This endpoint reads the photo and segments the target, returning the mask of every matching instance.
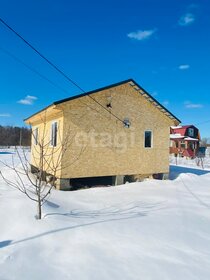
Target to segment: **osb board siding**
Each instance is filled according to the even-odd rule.
[[[162,113],[162,112],[149,102],[128,84],[124,84],[107,90],[90,95],[104,106],[111,100],[112,107],[110,110],[121,119],[129,118],[132,126],[128,129],[123,127],[123,124],[102,108],[87,96],[61,104],[58,107],[64,110],[64,131],[71,130],[72,134],[81,133],[85,133],[89,135],[92,133],[99,133],[96,142],[100,143],[105,133],[113,139],[117,137],[124,139],[126,138],[129,143],[126,148],[113,142],[109,147],[93,147],[89,140],[80,147],[73,141],[67,152],[65,153],[62,164],[63,169],[61,173],[61,178],[73,178],[80,177],[139,174],[164,173],[168,172],[169,166],[168,156],[169,150],[169,127],[175,123]],[[144,130],[152,130],[153,134],[153,148],[144,148]],[[134,135],[135,140],[132,146],[129,141]]]
[[[59,116],[50,115],[50,117],[42,121],[44,122],[32,126],[32,131],[34,131],[37,127],[38,129],[38,140],[41,145],[43,145],[44,149],[43,151],[44,153],[44,160],[43,162],[44,168],[43,168],[46,172],[57,176],[60,177],[61,173],[61,164],[58,165],[61,153],[61,145],[63,138],[63,116],[57,117]],[[40,169],[41,165],[40,163],[41,157],[40,158],[42,149],[40,149],[39,145],[34,145],[34,140],[32,135],[32,141],[31,160],[31,164],[39,169]],[[54,121],[58,121],[58,125],[57,146],[53,148],[50,144],[51,129],[51,125]],[[55,174],[54,174],[56,165],[57,166],[56,170],[57,169]]]

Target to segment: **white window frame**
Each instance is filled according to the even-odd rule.
[[[55,121],[51,122],[50,137],[50,145],[51,147],[55,147],[57,146],[58,138],[58,134],[57,136],[58,132],[58,121]],[[56,126],[56,131],[55,129]]]
[[[194,128],[188,128],[188,135],[192,137],[194,136]]]
[[[169,147],[174,147],[174,141],[173,140],[169,140]]]
[[[153,148],[153,131],[150,129],[148,129],[144,131],[144,142],[143,144],[145,149],[149,149]],[[146,136],[146,132],[151,132],[151,146],[150,147],[146,147],[145,144],[146,137],[145,136]]]
[[[39,128],[37,127],[36,126],[33,130],[32,135],[33,139],[33,143],[34,145],[38,145],[39,132]]]
[[[180,145],[181,148],[186,149],[187,149],[187,144],[185,140],[181,140]]]

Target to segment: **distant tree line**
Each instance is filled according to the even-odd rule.
[[[210,138],[209,137],[207,138],[206,136],[204,139],[203,137],[201,141],[200,142],[200,146],[202,147],[206,147],[210,145]]]
[[[20,146],[18,145],[25,146],[30,146],[31,138],[31,130],[25,127],[21,127],[5,126],[1,126],[0,124],[0,146]]]

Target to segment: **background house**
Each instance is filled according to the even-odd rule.
[[[187,157],[191,158],[195,157],[199,149],[200,134],[198,128],[192,125],[187,125],[183,126],[172,126],[170,129],[170,154],[178,155]]]
[[[101,183],[105,182],[111,184],[120,184],[129,178],[138,179],[158,174],[161,176],[168,174],[169,170],[168,143],[170,132],[170,126],[174,125],[178,125],[180,121],[142,88],[133,80],[131,79],[125,81],[56,102],[25,120],[27,124],[32,125],[33,136],[31,162],[32,166],[38,167],[39,157],[38,143],[43,137],[48,157],[52,157],[51,163],[44,166],[45,171],[50,174],[53,163],[57,160],[59,152],[59,147],[70,132],[70,143],[62,157],[59,170],[56,172],[57,182],[57,187],[61,189],[68,189],[70,184],[87,184],[88,180],[97,181]]]

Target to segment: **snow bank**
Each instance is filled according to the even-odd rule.
[[[1,178],[0,181],[0,280],[38,280],[47,279],[56,280],[60,279],[89,280],[131,279],[156,280],[198,279],[203,280],[209,279],[210,267],[210,174],[200,175],[187,173],[181,174],[173,181],[164,181],[150,180],[140,183],[132,183],[117,187],[88,189],[72,192],[53,191],[48,201],[44,206],[44,217],[41,221],[35,220],[36,205],[19,192],[6,186]],[[10,161],[11,155],[0,155],[1,159]],[[8,176],[12,177],[7,168],[3,167]]]

